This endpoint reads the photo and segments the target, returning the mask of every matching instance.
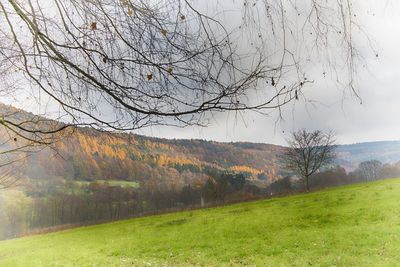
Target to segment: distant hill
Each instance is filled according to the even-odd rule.
[[[285,147],[276,145],[238,142],[240,143],[227,143],[199,140],[172,140],[149,137],[131,134],[120,134],[100,133],[90,129],[79,128],[75,134],[57,145],[58,154],[48,150],[37,154],[28,162],[38,170],[38,175],[54,176],[61,176],[76,180],[116,179],[121,180],[130,180],[140,182],[152,181],[162,185],[171,184],[181,186],[198,182],[205,179],[210,172],[217,171],[231,171],[245,174],[248,180],[267,184],[283,177],[284,171],[280,165],[280,155],[285,152]],[[348,171],[354,171],[360,162],[375,159],[385,163],[395,163],[400,161],[400,142],[395,140],[390,142],[374,142],[337,146],[338,157],[335,163],[342,166]]]
[[[338,163],[344,167],[348,170],[354,170],[360,162],[370,160],[378,160],[384,163],[395,163],[400,161],[400,141],[382,141],[380,142],[370,142],[360,143],[348,145],[342,145],[337,148],[338,156]]]
[[[223,143],[198,140],[172,140],[153,138],[131,134],[119,134],[103,133],[87,128],[79,128],[73,135],[56,144],[55,150],[47,149],[32,156],[26,164],[26,174],[31,177],[62,177],[69,180],[91,181],[98,180],[122,180],[135,181],[144,184],[156,184],[163,187],[177,186],[181,187],[187,184],[195,184],[206,180],[211,173],[226,171],[246,174],[247,180],[269,183],[280,178],[279,155],[283,153],[284,147],[275,145],[244,143]]]

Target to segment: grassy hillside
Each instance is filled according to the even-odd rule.
[[[238,265],[255,264],[259,266],[306,266],[310,265],[327,266],[394,266],[400,262],[400,178],[376,182],[343,187],[307,194],[234,205],[225,207],[155,216],[81,228],[50,234],[0,242],[0,266],[94,266],[169,265],[173,266],[202,265]]]

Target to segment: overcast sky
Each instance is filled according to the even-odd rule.
[[[137,133],[168,138],[196,138],[228,142],[235,141],[244,141],[283,144],[291,131],[301,128],[312,129],[333,129],[337,134],[338,140],[341,144],[381,140],[400,140],[400,29],[400,9],[397,3],[371,0],[363,2],[361,21],[371,37],[376,41],[379,54],[377,59],[373,51],[367,50],[364,55],[369,70],[361,70],[358,77],[360,94],[362,98],[362,105],[357,98],[351,97],[340,89],[336,88],[329,79],[317,80],[313,86],[306,89],[305,93],[308,99],[315,102],[306,104],[302,102],[285,108],[283,114],[283,120],[277,120],[278,116],[276,112],[267,117],[250,112],[238,115],[233,113],[216,115],[211,124],[206,128],[192,127],[183,129],[163,127],[153,128],[140,131]]]
[[[268,117],[252,112],[237,114],[233,113],[215,114],[209,126],[205,128],[195,127],[182,128],[164,127],[155,127],[137,131],[138,134],[169,138],[202,139],[228,142],[239,141],[285,144],[285,138],[289,137],[291,131],[303,128],[310,130],[319,129],[326,130],[333,129],[336,133],[340,144],[369,141],[390,140],[400,140],[400,88],[399,84],[400,72],[400,29],[400,4],[393,0],[378,1],[374,0],[358,0],[357,14],[360,22],[376,44],[379,57],[370,49],[362,50],[368,69],[361,69],[358,75],[358,87],[362,100],[349,96],[348,92],[344,91],[328,78],[323,78],[317,75],[311,78],[316,82],[304,91],[305,95],[309,102],[298,102],[294,105],[285,106],[282,113],[284,119],[279,119],[278,112],[272,112]],[[225,4],[232,3],[232,0],[222,0]]]

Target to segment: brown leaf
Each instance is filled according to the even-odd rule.
[[[90,27],[92,30],[96,30],[97,28],[97,23],[96,22],[92,22],[90,26]]]
[[[169,74],[172,74],[173,70],[173,68],[168,68],[167,71]]]
[[[148,80],[152,80],[153,79],[153,75],[152,74],[148,74],[147,77]]]
[[[162,29],[161,32],[164,36],[166,36],[168,32],[166,29]]]

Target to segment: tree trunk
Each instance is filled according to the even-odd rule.
[[[305,177],[306,187],[306,191],[309,192],[310,191],[309,184],[309,176],[307,176]]]

